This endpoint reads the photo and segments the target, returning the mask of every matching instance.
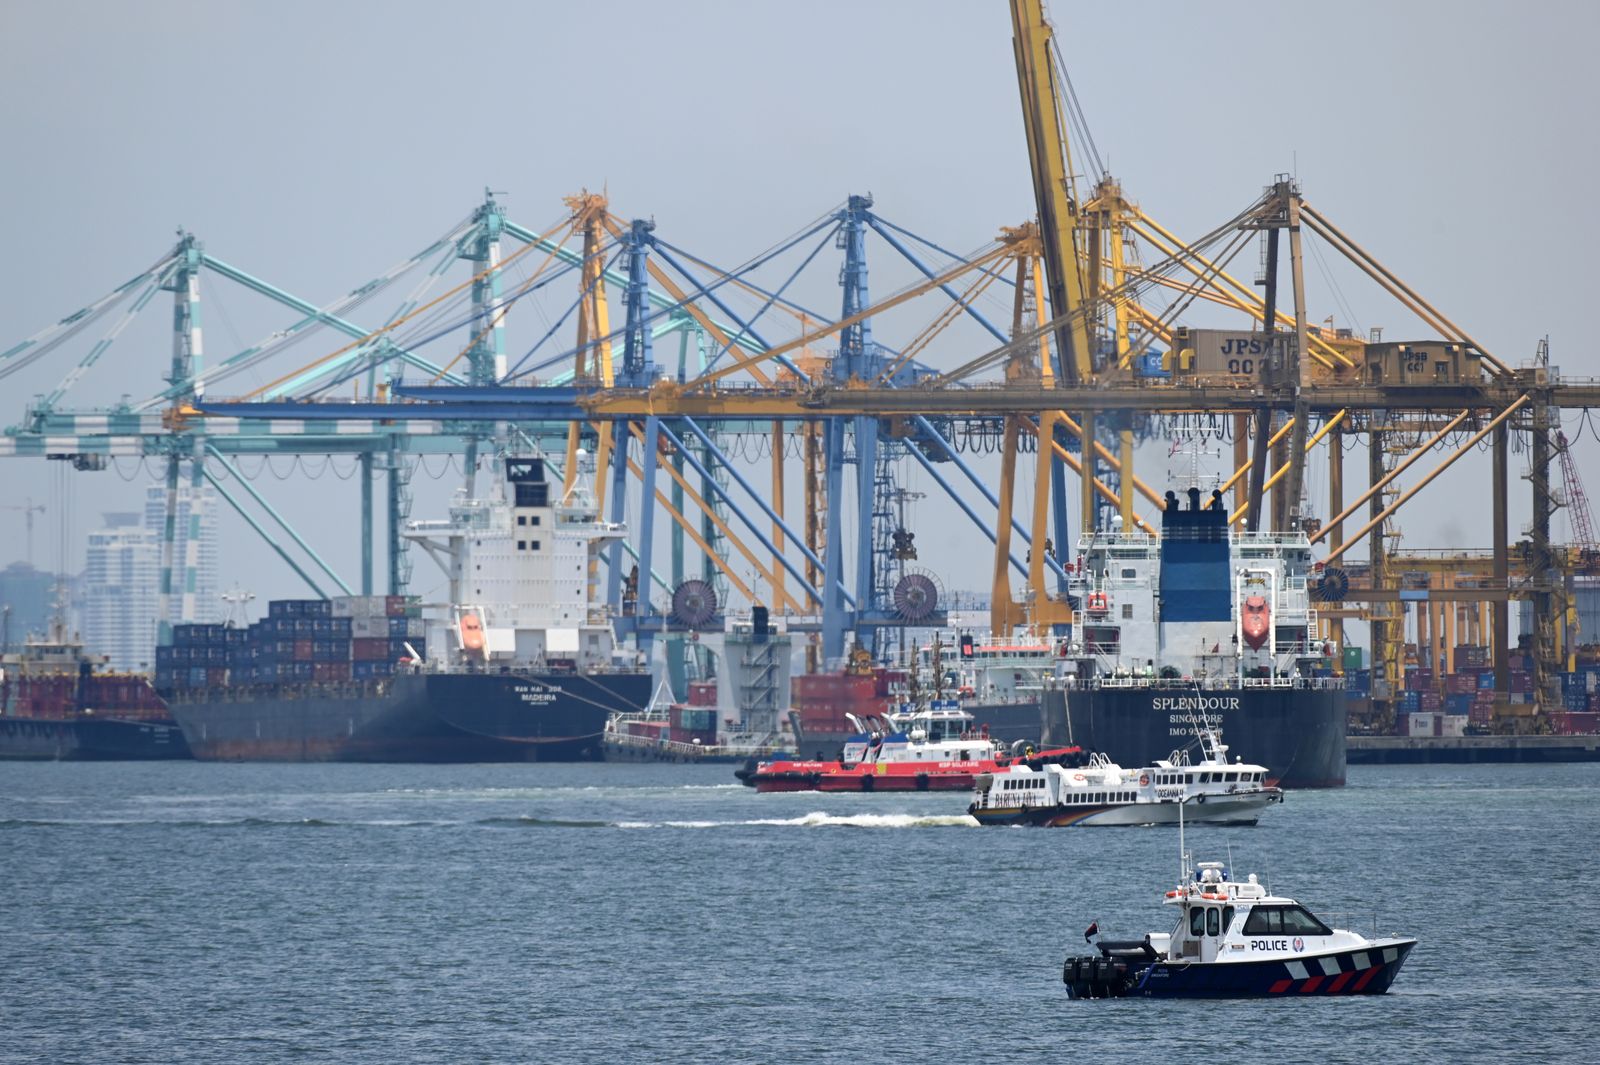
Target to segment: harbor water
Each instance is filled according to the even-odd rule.
[[[978,829],[964,815],[965,795],[757,794],[732,782],[730,766],[583,765],[371,766],[170,763],[8,764],[0,777],[0,884],[7,914],[0,926],[0,1062],[780,1062],[1104,1060],[1410,1061],[1597,1060],[1590,1028],[1599,1007],[1600,892],[1596,892],[1600,765],[1351,767],[1345,789],[1293,792],[1254,828],[1188,828],[1197,860],[1218,859],[1352,928],[1415,935],[1420,943],[1388,996],[1223,1002],[1068,1001],[1059,972],[1092,920],[1113,939],[1170,927],[1159,897],[1178,874],[1176,829]]]

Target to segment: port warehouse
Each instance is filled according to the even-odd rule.
[[[167,463],[168,484],[237,472],[241,455],[342,452],[363,463],[363,570],[355,586],[406,597],[411,579],[404,540],[408,463],[425,454],[477,455],[495,446],[493,425],[513,424],[558,456],[583,448],[602,458],[596,488],[663,503],[655,522],[701,545],[701,558],[674,543],[672,565],[658,576],[651,523],[641,521],[628,548],[645,563],[632,586],[621,550],[604,560],[606,599],[623,632],[682,642],[688,625],[667,603],[688,579],[708,579],[729,606],[761,601],[793,619],[820,619],[812,668],[839,661],[851,635],[878,650],[895,627],[934,626],[947,614],[917,589],[895,469],[919,467],[953,498],[974,435],[1005,450],[1002,486],[1029,475],[1053,486],[1031,521],[1012,517],[1008,495],[990,490],[966,515],[980,536],[1015,537],[993,566],[995,588],[1022,579],[1026,624],[1071,627],[1075,610],[1051,589],[1065,555],[1031,545],[1069,542],[1066,479],[1078,473],[1080,526],[1150,519],[1132,448],[1135,432],[1159,436],[1161,419],[1202,413],[1234,427],[1235,509],[1266,529],[1308,524],[1299,502],[1310,448],[1364,438],[1374,484],[1415,459],[1442,460],[1471,435],[1500,454],[1511,434],[1527,438],[1534,516],[1520,557],[1503,521],[1510,481],[1498,456],[1490,505],[1495,531],[1483,601],[1493,614],[1487,663],[1445,673],[1404,648],[1409,602],[1396,598],[1409,563],[1394,543],[1394,507],[1358,535],[1341,499],[1326,499],[1321,544],[1333,569],[1358,540],[1370,550],[1370,582],[1326,603],[1326,637],[1342,646],[1345,619],[1372,624],[1374,661],[1348,673],[1354,699],[1389,730],[1405,715],[1450,712],[1490,689],[1490,728],[1556,728],[1543,714],[1578,714],[1578,646],[1566,617],[1593,533],[1564,548],[1550,539],[1559,499],[1577,514],[1575,485],[1555,489],[1552,468],[1569,454],[1551,432],[1561,413],[1600,404],[1593,382],[1565,381],[1547,361],[1515,368],[1493,356],[1308,203],[1295,183],[1275,179],[1257,203],[1221,228],[1273,251],[1305,229],[1379,277],[1440,336],[1389,342],[1307,324],[1323,315],[1276,297],[1277,276],[1266,278],[1267,301],[1244,299],[1223,268],[1206,278],[1206,290],[1243,316],[1243,329],[1140,331],[1123,245],[1141,241],[1147,282],[1221,249],[1174,239],[1105,173],[1079,191],[1070,213],[1051,199],[1049,136],[1029,149],[1041,219],[1072,219],[1066,230],[1025,226],[981,255],[944,257],[923,286],[874,303],[866,287],[869,237],[925,266],[931,257],[862,196],[852,196],[812,234],[837,243],[843,293],[837,316],[801,319],[792,340],[759,342],[766,329],[732,301],[704,298],[714,280],[760,285],[748,272],[702,269],[644,220],[612,216],[603,196],[574,195],[569,220],[549,234],[518,225],[491,195],[444,238],[468,273],[453,338],[466,341],[462,373],[421,351],[420,336],[370,328],[323,309],[314,324],[340,331],[373,367],[396,372],[356,379],[357,403],[334,402],[331,387],[351,380],[341,359],[288,373],[283,386],[228,398],[218,387],[256,354],[199,363],[199,309],[214,278],[242,285],[302,315],[312,304],[229,264],[188,233],[123,295],[171,290],[176,312],[170,381],[133,410],[71,409],[58,394],[32,406],[0,451],[103,469],[111,456],[149,456]],[[170,637],[158,652],[158,682],[194,684],[201,668],[315,678],[398,661],[395,632],[342,633],[335,617],[270,615],[238,637],[186,628],[180,565],[168,560],[161,576]],[[934,372],[911,354],[913,338],[886,344],[879,312],[1000,273],[1017,279],[1014,320],[985,323],[997,344],[970,373]],[[515,319],[508,260],[553,259],[573,271],[575,345],[551,357],[570,377],[544,388],[512,364],[501,330],[476,323]],[[732,439],[763,433],[781,441],[773,452],[804,454],[805,507],[793,521],[757,502],[781,471],[733,455]],[[1524,599],[1533,620],[1525,651],[1514,646],[1504,614],[1511,599]],[[857,547],[836,522],[848,496],[874,523]],[[729,354],[721,365],[666,363],[661,352],[707,346]],[[1039,46],[1037,5],[1015,4],[1018,42]],[[1053,90],[1023,95],[1027,122],[1063,105]],[[1392,434],[1420,438],[1439,437],[1407,455],[1377,445]],[[308,547],[297,559],[308,584],[329,583]],[[1495,687],[1456,691],[1472,668],[1491,669]],[[4,354],[29,359],[57,338],[48,333]],[[108,299],[69,319],[87,325],[120,305]],[[975,315],[960,299],[929,314],[933,318]],[[378,578],[373,545],[382,538],[389,572]],[[1093,272],[1096,283],[1074,293],[1069,275]],[[1162,322],[1168,309],[1150,306],[1141,320]],[[360,287],[364,297],[403,276]],[[1426,485],[1416,477],[1395,507]],[[1040,77],[1019,58],[1019,79]]]

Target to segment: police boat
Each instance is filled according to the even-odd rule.
[[[1163,902],[1178,909],[1177,927],[1170,933],[1150,933],[1138,941],[1097,940],[1098,954],[1066,958],[1062,976],[1070,998],[1163,997],[1247,997],[1289,995],[1375,995],[1387,992],[1417,940],[1392,936],[1370,939],[1352,931],[1330,927],[1293,899],[1271,894],[1251,873],[1245,882],[1234,882],[1221,862],[1203,862],[1191,870],[1186,859],[1181,880]],[[1097,921],[1085,934],[1086,943],[1098,932]]]

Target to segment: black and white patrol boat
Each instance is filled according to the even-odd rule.
[[[1137,941],[1098,940],[1098,954],[1066,958],[1062,977],[1071,998],[1152,997],[1250,997],[1276,995],[1373,995],[1387,992],[1417,940],[1394,936],[1370,939],[1352,931],[1330,927],[1293,899],[1274,895],[1251,874],[1245,882],[1232,881],[1222,862],[1202,862],[1192,871],[1185,860],[1182,879],[1163,901],[1178,910],[1177,926],[1171,933],[1151,933]],[[1086,941],[1098,930],[1092,923]]]
[[[968,814],[982,825],[1029,825],[1051,827],[1174,824],[1181,822],[1233,825],[1255,825],[1265,809],[1283,800],[1283,790],[1266,784],[1268,768],[1261,765],[1227,761],[1229,749],[1214,728],[1198,730],[1201,757],[1192,763],[1185,748],[1145,768],[1125,769],[1101,754],[1092,754],[1086,765],[1016,762],[1005,769],[976,776]]]

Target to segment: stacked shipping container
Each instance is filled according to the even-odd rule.
[[[157,647],[155,686],[159,691],[248,685],[333,684],[391,676],[397,662],[425,654],[420,602],[414,597],[372,596],[307,600],[278,600],[268,603],[268,616],[244,629],[218,625],[187,624],[175,626],[172,646]]]

